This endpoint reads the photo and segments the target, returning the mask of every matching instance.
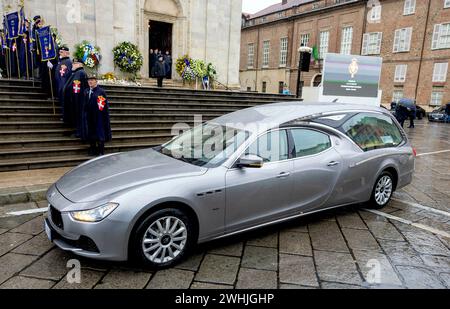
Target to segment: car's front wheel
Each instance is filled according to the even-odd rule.
[[[185,213],[177,209],[165,209],[156,212],[147,217],[138,227],[135,234],[133,248],[135,255],[144,265],[154,269],[158,269],[170,267],[180,262],[189,252],[194,242],[194,228],[190,219]]]
[[[385,207],[389,203],[391,199],[395,189],[394,184],[394,179],[391,173],[384,171],[378,178],[375,184],[372,194],[371,198],[370,203],[371,208],[376,209],[381,209]]]

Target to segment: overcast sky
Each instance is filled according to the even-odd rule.
[[[243,12],[253,14],[271,5],[282,2],[280,1],[282,0],[243,0]]]

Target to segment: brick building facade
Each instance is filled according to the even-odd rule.
[[[285,0],[281,3],[270,7],[253,15],[243,15],[241,46],[240,79],[243,90],[278,93],[286,84],[293,94],[296,90],[299,56],[298,50],[302,42],[311,47],[316,46],[322,55],[327,52],[363,55],[379,56],[383,58],[381,89],[383,93],[382,102],[386,104],[402,97],[415,98],[420,105],[430,108],[450,102],[450,81],[448,71],[450,56],[450,0],[315,0]],[[303,73],[302,80],[305,86],[317,86],[321,82],[322,61],[314,62],[309,73]]]

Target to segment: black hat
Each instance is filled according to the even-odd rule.
[[[69,52],[70,51],[68,47],[64,46],[63,46],[59,48],[59,51],[65,51]]]
[[[98,80],[97,76],[94,74],[90,75],[89,75],[87,79],[88,80]]]
[[[41,20],[41,16],[39,15],[35,16],[33,19],[34,23],[39,23]]]

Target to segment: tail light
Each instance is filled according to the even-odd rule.
[[[413,153],[414,157],[417,157],[417,152],[416,148],[413,148]]]

